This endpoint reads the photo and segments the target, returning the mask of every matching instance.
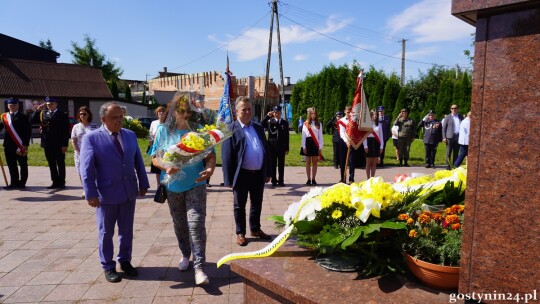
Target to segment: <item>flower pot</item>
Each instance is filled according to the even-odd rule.
[[[405,253],[404,255],[406,263],[409,269],[413,274],[416,277],[426,285],[433,288],[446,290],[453,289],[457,289],[459,281],[459,275],[460,267],[447,266],[437,265],[419,260]]]

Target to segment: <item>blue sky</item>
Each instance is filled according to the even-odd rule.
[[[94,39],[98,50],[124,70],[122,78],[143,80],[154,77],[166,66],[171,73],[194,73],[214,70],[224,72],[228,51],[231,71],[238,77],[265,75],[267,58],[271,9],[268,0],[145,1],[133,0],[102,0],[84,1],[62,0],[47,1],[37,0],[1,0],[0,21],[0,33],[34,44],[50,39],[55,50],[61,54],[58,62],[72,63],[71,42],[82,45],[85,34]],[[468,60],[463,54],[463,50],[472,50],[471,35],[476,29],[450,14],[451,0],[433,0],[327,1],[283,0],[278,3],[284,77],[290,77],[293,83],[303,78],[309,73],[318,73],[324,66],[350,64],[355,60],[366,68],[372,65],[387,72],[401,74],[401,39],[406,39],[406,80],[415,78],[433,64],[470,68]],[[278,45],[274,45],[269,74],[277,81],[279,77]],[[275,35],[272,42],[277,43]]]

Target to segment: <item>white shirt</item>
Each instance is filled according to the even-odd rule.
[[[156,120],[152,121],[149,130],[149,139],[154,141],[156,133],[157,132],[157,128],[161,123],[158,118],[158,120]]]
[[[453,118],[454,126],[454,132],[456,135],[458,131],[459,133],[460,127],[460,122],[458,114],[454,115],[452,113],[451,117]]]
[[[340,123],[338,122],[339,129],[339,133],[342,140],[346,143],[348,143],[349,139],[347,135],[346,134],[346,127],[345,127]],[[346,117],[344,117],[339,120],[339,121],[343,122],[345,126],[347,126],[349,121],[350,120]]]
[[[467,117],[461,122],[459,130],[459,136],[458,143],[461,145],[469,145],[470,122],[470,119],[471,118]]]
[[[364,149],[367,149],[368,147],[367,138],[371,137],[375,137],[373,134],[374,131],[375,132],[379,138],[380,147],[380,151],[384,149],[384,145],[382,129],[382,124],[376,125],[373,122],[372,126],[373,128],[373,132],[368,135],[364,141],[363,142]]]
[[[322,128],[319,126],[315,126],[315,122],[311,122],[311,129],[316,138],[317,141],[319,146],[319,150],[323,150],[323,139]],[[311,135],[308,129],[304,123],[302,130],[302,143],[301,141],[302,148],[306,148],[306,143],[305,145],[306,139],[307,137],[311,137]]]

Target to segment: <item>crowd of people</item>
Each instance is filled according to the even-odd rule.
[[[59,109],[56,99],[47,97],[44,104],[37,105],[30,117],[19,111],[19,99],[10,97],[6,102],[9,112],[1,114],[0,130],[5,129],[4,152],[11,180],[6,190],[25,189],[28,178],[28,148],[31,136],[31,123],[39,123],[41,127],[41,144],[50,170],[51,184],[47,189],[64,189],[66,184],[65,156],[70,139],[73,147],[75,168],[84,190],[82,196],[96,211],[99,259],[107,282],[119,282],[123,278],[116,272],[116,261],[127,276],[138,276],[138,270],[131,265],[134,217],[137,196],[144,196],[150,187],[143,158],[134,132],[122,127],[127,114],[124,107],[114,102],[106,102],[99,110],[100,127],[93,123],[93,114],[89,107],[81,106],[77,111],[78,124],[74,126],[70,135],[68,115]],[[206,208],[207,188],[216,166],[216,154],[212,149],[204,158],[188,166],[174,166],[160,161],[159,154],[179,142],[184,135],[216,122],[216,113],[205,107],[203,98],[197,99],[195,106],[191,102],[189,93],[178,92],[166,106],[159,106],[155,111],[156,119],[150,126],[149,144],[146,153],[152,157],[151,172],[156,176],[156,183],[163,183],[166,177],[177,177],[165,183],[167,202],[181,255],[178,265],[180,271],[188,271],[192,257],[196,285],[209,284],[209,279],[204,270],[206,259]],[[247,228],[252,238],[271,240],[271,236],[262,231],[260,222],[265,184],[271,182],[272,187],[285,187],[285,159],[289,152],[289,122],[282,118],[281,107],[276,106],[258,123],[253,120],[253,107],[249,97],[239,96],[233,106],[234,121],[228,128],[232,137],[223,142],[221,150],[224,186],[232,189],[234,217],[236,227],[236,245],[248,246]],[[410,117],[408,109],[402,109],[393,124],[382,105],[370,112],[372,131],[367,133],[361,146],[353,145],[346,131],[354,113],[352,106],[346,106],[343,111],[339,111],[324,125],[332,131],[333,167],[340,170],[339,183],[355,182],[355,168],[365,167],[366,179],[374,177],[378,167],[384,167],[384,156],[387,143],[392,137],[399,166],[408,166],[410,147],[418,132],[422,132],[425,151],[425,168],[435,167],[435,156],[438,143],[446,143],[446,166],[460,166],[468,152],[471,112],[464,118],[458,111],[457,105],[452,105],[450,114],[441,121],[437,120],[433,111],[429,111],[417,126]],[[322,152],[324,146],[323,124],[319,119],[316,108],[311,107],[306,110],[306,118],[300,117],[297,128],[301,136],[301,153],[305,158],[306,185],[315,186],[318,162],[324,159]],[[115,262],[113,239],[116,226],[118,230],[118,253]],[[249,214],[246,213],[248,197],[250,204]]]

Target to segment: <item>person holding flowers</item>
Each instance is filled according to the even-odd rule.
[[[164,161],[158,156],[169,147],[181,143],[191,149],[196,149],[200,144],[197,136],[186,136],[197,130],[203,127],[189,120],[192,110],[190,109],[188,97],[184,92],[178,92],[168,106],[168,117],[165,123],[158,126],[154,142],[149,152],[153,157],[152,162],[154,166],[161,170],[161,182],[168,175],[166,186],[167,190],[167,199],[171,216],[173,220],[174,229],[182,256],[178,266],[180,271],[186,271],[189,267],[189,259],[193,252],[193,265],[195,272],[195,281],[197,285],[208,284],[209,280],[203,269],[206,258],[206,229],[205,225],[207,194],[206,180],[213,174],[216,163],[215,153],[211,150],[204,158],[192,158],[197,161],[178,163]]]

